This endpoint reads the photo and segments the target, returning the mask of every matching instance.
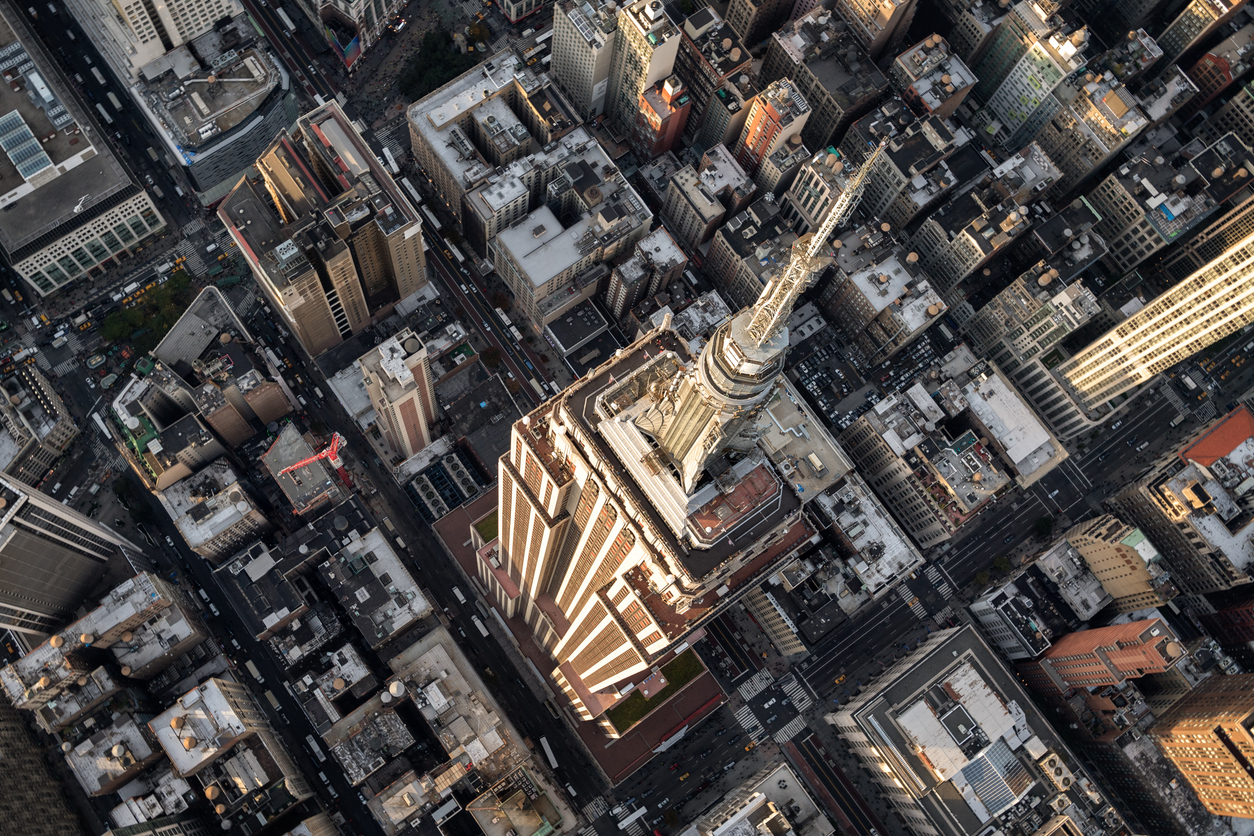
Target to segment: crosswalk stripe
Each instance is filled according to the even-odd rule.
[[[813,700],[808,692],[792,673],[780,680],[780,685],[791,701],[795,709],[799,712],[803,712],[813,704]]]
[[[782,744],[790,740],[804,730],[808,728],[806,722],[801,716],[797,716],[779,730],[773,735],[773,739],[778,743]]]
[[[603,797],[596,797],[582,808],[585,818],[590,821],[594,821],[609,811],[609,806]]]
[[[767,670],[763,669],[758,671],[753,677],[738,686],[737,691],[743,700],[749,700],[770,686],[774,679],[771,673]]]

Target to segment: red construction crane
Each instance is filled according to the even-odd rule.
[[[278,475],[282,475],[297,470],[320,460],[326,460],[337,472],[341,480],[348,488],[352,489],[352,482],[339,456],[340,445],[345,443],[343,438],[339,433],[334,432],[329,447],[314,455],[291,465],[280,471]]]

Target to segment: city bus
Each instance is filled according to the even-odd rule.
[[[114,109],[120,113],[122,112],[122,106],[115,93],[110,90],[107,94],[107,98],[114,108]]]
[[[540,742],[552,769],[558,768],[558,763],[554,755],[550,745],[546,737],[541,737]]]
[[[97,103],[96,107],[101,117],[105,120],[106,124],[113,124],[113,120],[112,118],[102,103]]]
[[[107,86],[106,80],[100,71],[98,67],[93,66],[91,69],[91,73],[101,86]]]
[[[390,149],[384,146],[383,151],[383,155],[389,170],[395,176],[400,174],[400,170]]]
[[[423,208],[423,202],[419,193],[407,177],[402,177],[400,180],[401,184],[412,201],[415,208]]]
[[[276,7],[276,13],[281,20],[287,32],[290,34],[294,33],[296,27],[284,9],[280,7]]]
[[[430,210],[426,205],[421,205],[420,209],[433,230],[438,232],[441,228],[441,224],[435,215]]]

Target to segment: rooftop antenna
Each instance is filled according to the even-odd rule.
[[[747,329],[749,335],[760,348],[769,342],[784,326],[796,300],[807,287],[813,277],[824,265],[826,259],[821,253],[835,229],[845,223],[859,203],[866,184],[888,141],[886,136],[862,166],[833,205],[817,231],[796,241],[793,246],[789,263],[782,274],[771,280],[756,304],[754,313]]]

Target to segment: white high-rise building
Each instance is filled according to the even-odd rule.
[[[479,575],[506,615],[523,618],[554,662],[549,675],[584,720],[596,720],[611,738],[624,732],[605,711],[686,646],[689,633],[755,585],[749,582],[812,540],[816,533],[801,512],[802,500],[820,496],[851,470],[850,462],[819,422],[808,417],[781,371],[789,334],[783,319],[754,334],[755,309],[747,308],[717,328],[699,352],[670,328],[670,318],[513,426],[509,453],[499,463],[499,542],[493,557],[480,557]],[[779,270],[755,307],[758,314],[791,304]]]
[[[65,0],[68,10],[124,83],[139,77],[140,69],[212,29],[219,20],[233,17],[244,12],[237,0],[181,0],[160,3],[138,2],[110,2],[106,0]]]
[[[618,30],[614,45],[605,110],[612,125],[625,131],[635,123],[641,95],[648,87],[671,76],[681,41],[680,30],[668,16],[660,0],[636,0],[621,7],[618,13]]]
[[[1254,322],[1254,234],[1249,236],[1135,313],[1056,369],[1078,402],[1092,412],[1197,352]]]
[[[617,36],[618,20],[612,5],[599,2],[594,6],[587,3],[566,0],[555,4],[550,75],[575,108],[582,119],[591,120],[604,111],[609,86],[611,61]]]

